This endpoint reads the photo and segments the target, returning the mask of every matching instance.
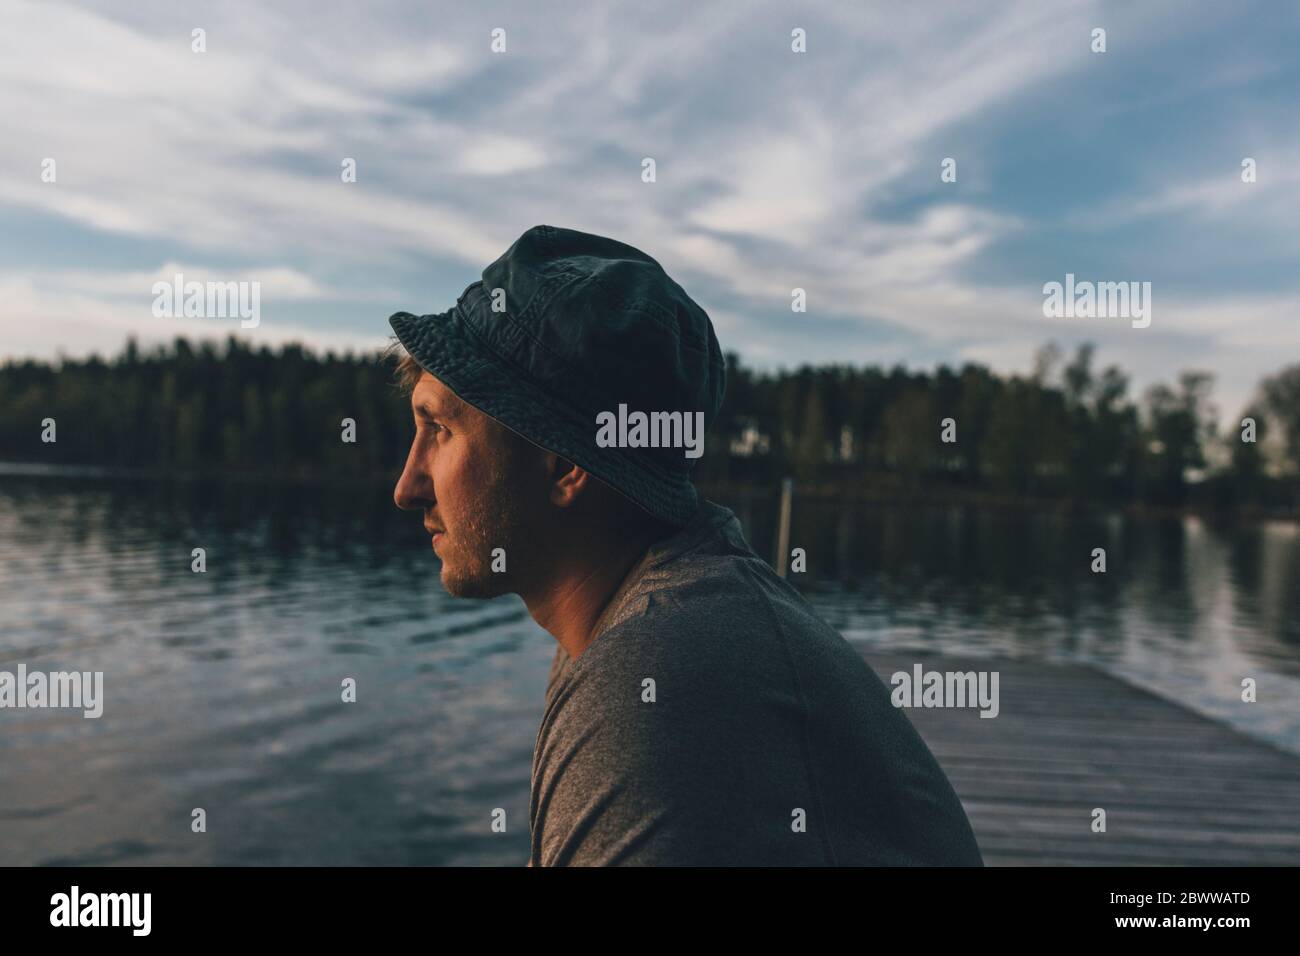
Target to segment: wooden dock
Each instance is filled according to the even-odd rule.
[[[943,767],[964,805],[987,865],[1246,866],[1300,864],[1300,759],[1087,666],[931,657],[864,650],[866,660],[888,684],[890,675],[921,662],[927,671],[999,671],[1000,715],[981,719],[976,709],[907,709],[908,715]],[[1091,832],[1092,809],[1106,809],[1106,833]]]

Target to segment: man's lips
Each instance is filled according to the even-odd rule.
[[[431,544],[436,547],[439,539],[443,537],[446,532],[442,529],[437,529],[426,525],[425,527],[427,532],[431,535]]]

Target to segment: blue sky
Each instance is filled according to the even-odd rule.
[[[1271,2],[775,3],[325,3],[0,2],[0,357],[117,352],[129,333],[148,343],[181,334],[344,349],[383,345],[392,311],[441,312],[525,229],[540,222],[614,236],[653,254],[711,315],[723,346],[762,368],[832,361],[928,368],[977,360],[1003,372],[1026,372],[1043,342],[1096,342],[1098,365],[1117,364],[1134,375],[1134,393],[1190,367],[1213,371],[1222,420],[1238,414],[1261,377],[1300,359],[1300,4]],[[182,271],[187,278],[262,282],[262,324],[244,331],[236,320],[154,318],[152,284]],[[1042,285],[1070,273],[1084,280],[1152,282],[1152,325],[1139,330],[1122,318],[1044,318]],[[790,312],[792,288],[807,290],[808,313]],[[342,158],[357,159],[358,182],[340,181]],[[957,182],[939,181],[944,157],[957,160]],[[1258,181],[1241,182],[1242,158],[1257,160]],[[790,52],[793,28],[807,31],[807,53]],[[641,182],[641,159],[656,159],[657,182]],[[206,30],[207,53],[191,52],[193,28]],[[1106,29],[1106,53],[1092,53],[1092,29]],[[57,182],[41,182],[43,159],[56,159]],[[491,30],[506,30],[506,52],[491,52]]]

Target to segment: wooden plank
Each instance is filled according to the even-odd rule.
[[[962,801],[988,865],[1242,865],[1300,865],[1300,758],[1086,666],[1025,661],[900,655],[863,649],[863,656],[883,680],[920,662],[925,671],[999,671],[999,714],[995,719],[979,718],[978,709],[908,708],[908,717],[939,760]],[[1091,832],[1091,810],[1099,805],[1107,810],[1107,833]]]

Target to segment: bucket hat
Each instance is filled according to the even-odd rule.
[[[709,428],[721,405],[725,389],[725,363],[709,316],[653,258],[634,247],[607,237],[546,225],[530,227],[460,295],[451,310],[422,316],[400,311],[388,318],[395,335],[414,360],[463,400],[531,442],[569,460],[660,519],[681,527],[691,520],[700,503],[689,475],[697,459],[678,446],[643,447],[623,441],[610,445],[608,429],[599,440],[601,422],[633,413],[678,413]]]

